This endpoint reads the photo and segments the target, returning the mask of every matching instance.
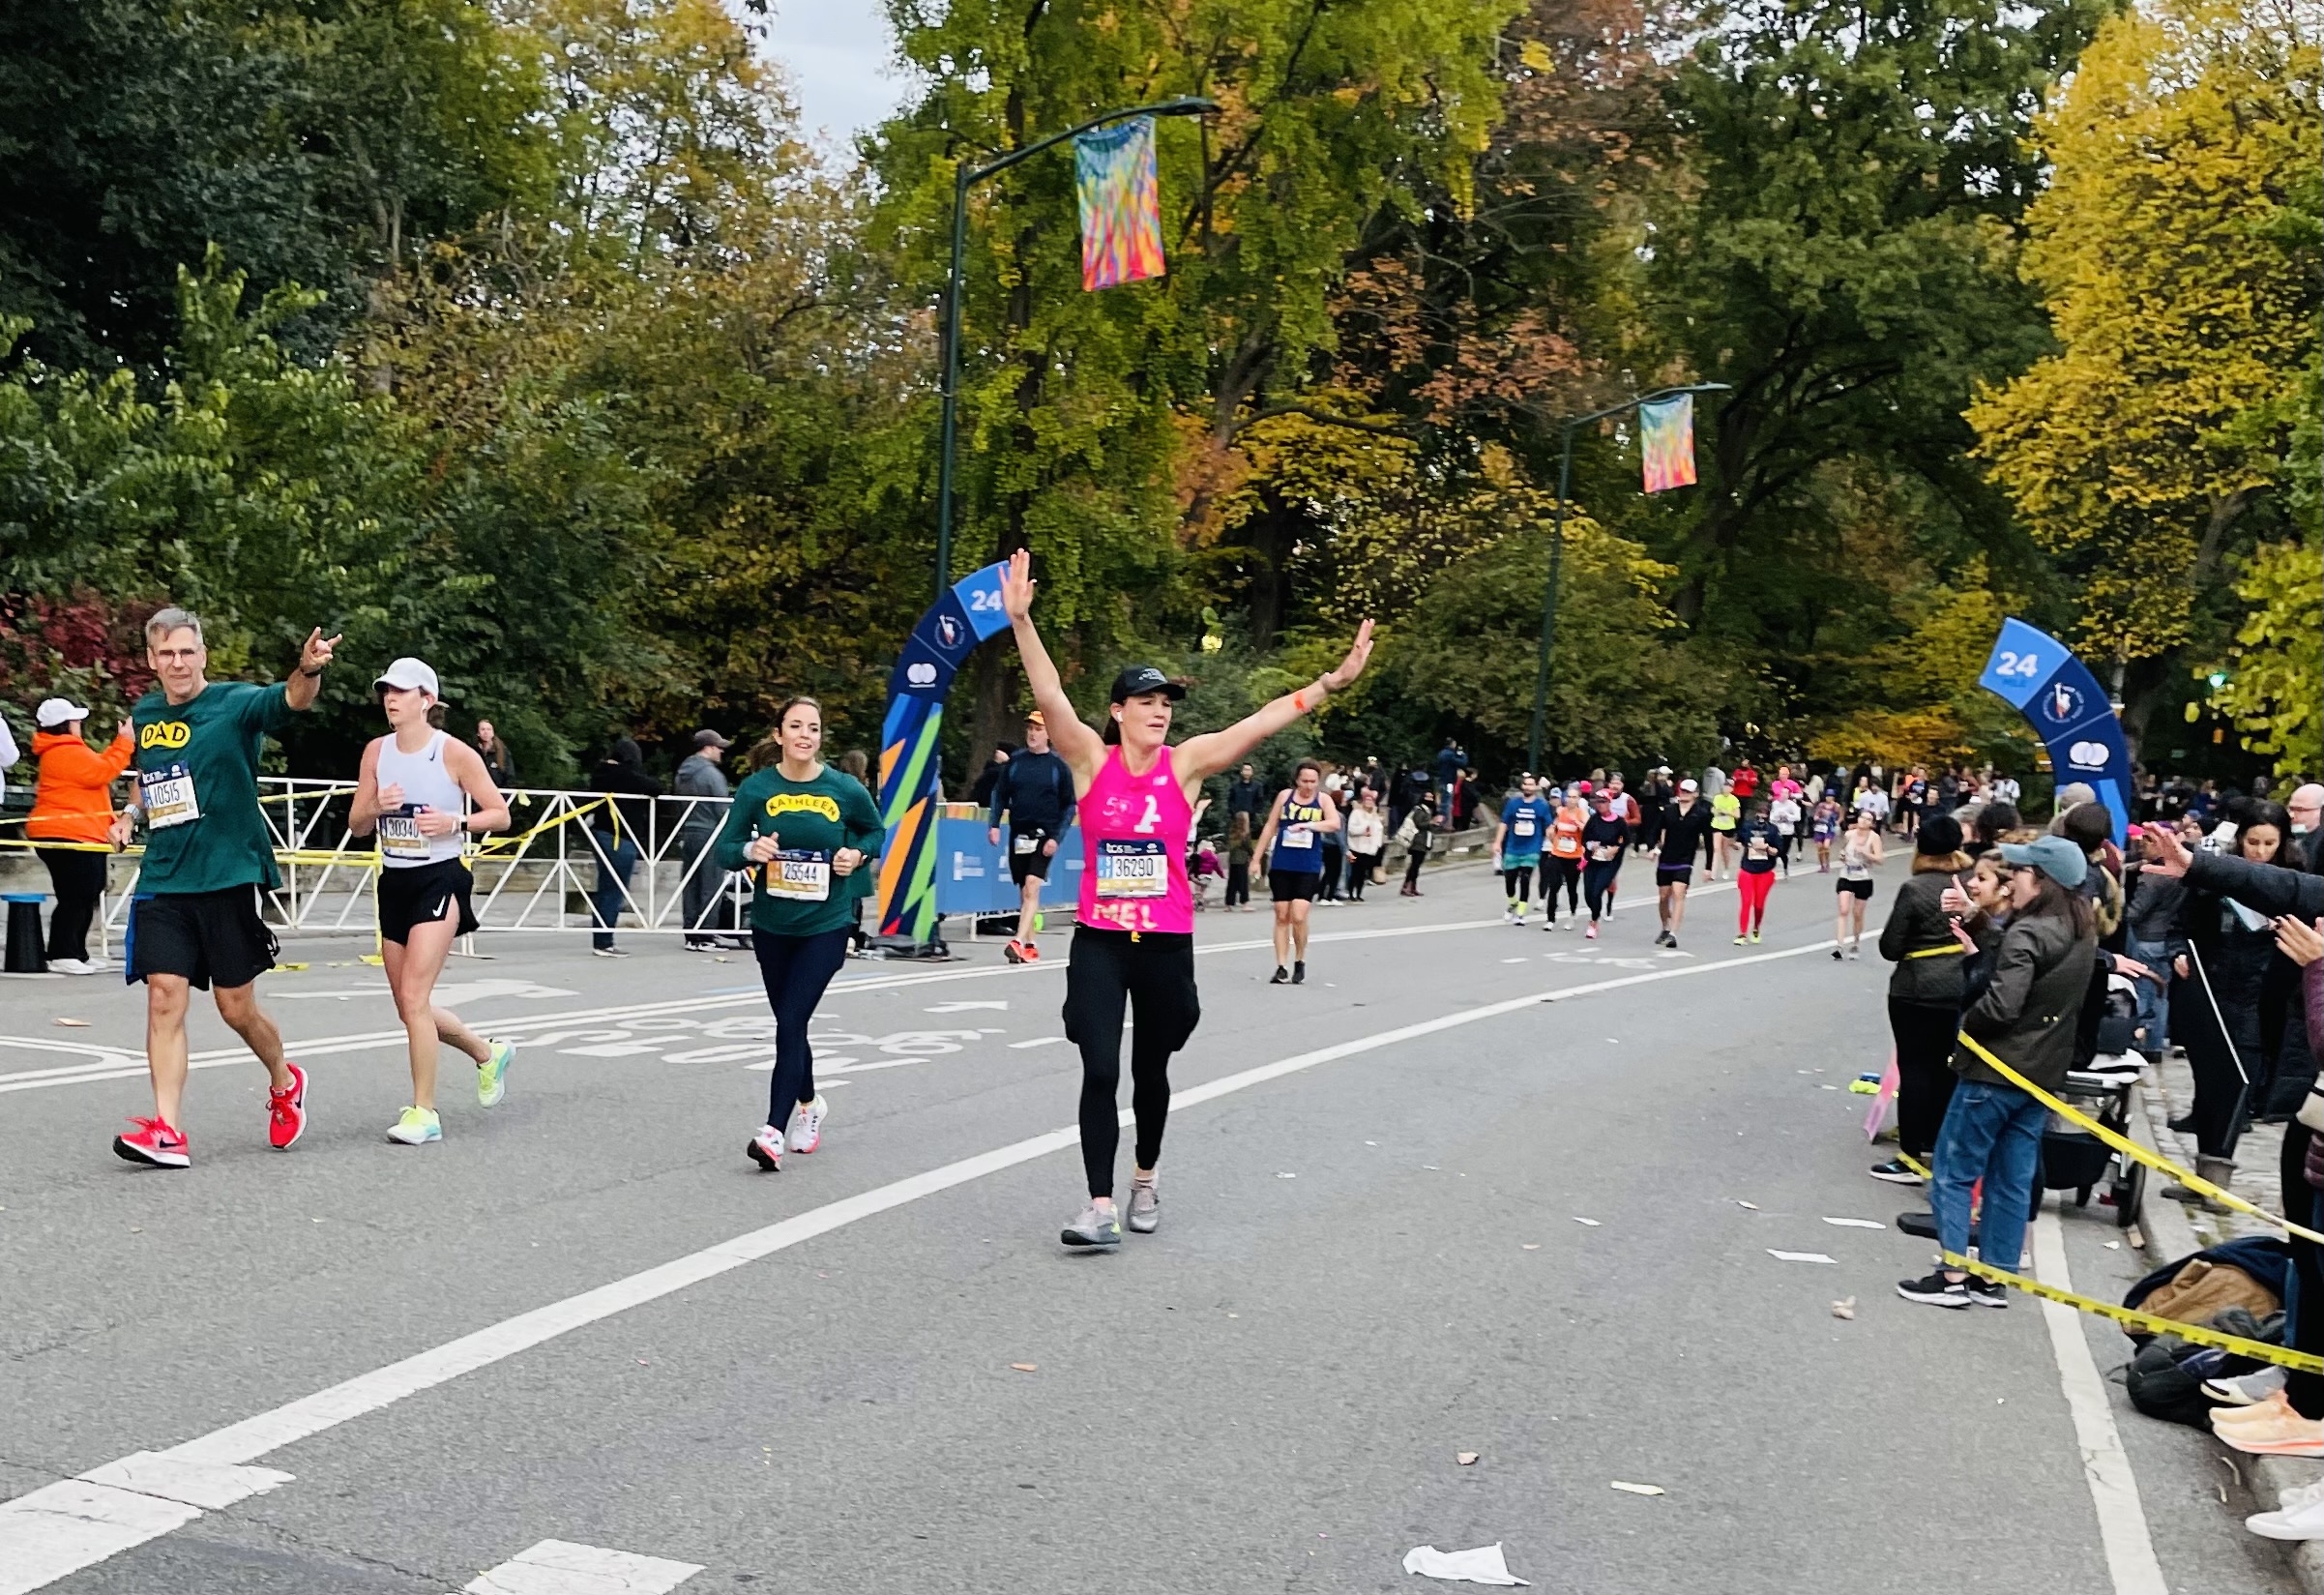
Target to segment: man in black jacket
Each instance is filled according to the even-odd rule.
[[[1228,785],[1226,806],[1230,823],[1233,815],[1241,813],[1251,815],[1251,829],[1254,835],[1260,824],[1260,817],[1269,805],[1269,796],[1263,783],[1256,779],[1254,766],[1247,762],[1240,766],[1236,779]]]
[[[1044,716],[1037,709],[1027,716],[1025,746],[1002,767],[991,790],[988,838],[1000,842],[1002,813],[1009,814],[1008,861],[1020,896],[1017,934],[1004,946],[1004,957],[1013,963],[1039,961],[1035,931],[1042,887],[1075,807],[1074,774],[1050,748]]]

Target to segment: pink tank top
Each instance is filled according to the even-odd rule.
[[[1105,758],[1078,805],[1077,817],[1084,842],[1084,866],[1079,886],[1078,920],[1087,927],[1138,932],[1191,933],[1192,895],[1185,864],[1192,812],[1174,771],[1172,750],[1164,745],[1153,769],[1134,777],[1125,768],[1121,746],[1108,747]]]

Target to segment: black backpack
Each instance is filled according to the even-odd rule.
[[[2126,1373],[2126,1390],[2134,1407],[2147,1415],[2210,1432],[2209,1414],[2218,1404],[2202,1394],[2203,1380],[2238,1376],[2263,1365],[2221,1349],[2195,1344],[2173,1336],[2157,1337],[2137,1351]],[[2280,1344],[2284,1318],[2280,1312],[2258,1321],[2243,1308],[2229,1308],[2217,1314],[2213,1325],[2222,1332],[2270,1344]]]

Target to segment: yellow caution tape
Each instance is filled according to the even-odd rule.
[[[1925,949],[1905,954],[1906,960],[1913,960],[1943,956],[1962,956],[1967,950],[1956,942],[1952,944]]]
[[[2174,1336],[2193,1344],[2221,1348],[2241,1356],[2308,1373],[2324,1373],[2324,1356],[2239,1337],[2205,1326],[2187,1323],[2091,1298],[1947,1251],[1940,1255],[1946,1268],[1966,1272],[2147,1333]]]
[[[1897,1159],[1925,1181],[1933,1179],[1930,1169],[1917,1159],[1899,1149],[1897,1155]]]
[[[2034,1097],[2049,1110],[2094,1136],[2115,1151],[2179,1181],[2182,1185],[2223,1205],[2316,1244],[2324,1246],[2324,1234],[2273,1214],[2189,1170],[2109,1128],[2036,1085],[1964,1032],[1958,1036],[1959,1043],[2004,1077],[2013,1085]]]
[[[476,857],[491,857],[522,846],[537,837],[610,804],[610,797],[600,797],[518,833],[503,834],[482,842],[474,851]],[[618,842],[620,818],[617,807],[613,812]]]

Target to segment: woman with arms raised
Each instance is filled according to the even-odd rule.
[[[1129,1227],[1149,1234],[1160,1223],[1155,1176],[1169,1097],[1167,1062],[1190,1037],[1200,1016],[1192,961],[1192,901],[1183,847],[1195,793],[1207,777],[1233,767],[1263,740],[1293,724],[1361,673],[1371,648],[1371,624],[1364,621],[1342,665],[1305,689],[1274,700],[1229,727],[1168,745],[1174,706],[1185,691],[1152,665],[1124,669],[1112,686],[1108,721],[1103,736],[1081,722],[1029,616],[1035,591],[1026,552],[1012,555],[1002,597],[1037,704],[1051,729],[1052,748],[1073,770],[1085,853],[1064,1009],[1065,1030],[1083,1059],[1078,1124],[1091,1202],[1060,1236],[1067,1247],[1111,1249],[1120,1246],[1121,1224],[1113,1195],[1119,1130],[1116,1102],[1126,1004],[1136,1011],[1132,1064],[1136,1141]]]

